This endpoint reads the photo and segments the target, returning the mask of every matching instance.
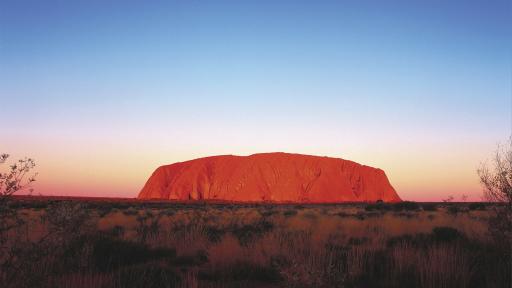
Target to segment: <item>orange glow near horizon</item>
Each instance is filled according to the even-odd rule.
[[[229,146],[224,149],[211,148],[203,153],[194,153],[196,147],[192,146],[173,153],[170,147],[166,149],[155,149],[149,145],[135,144],[123,146],[119,144],[119,149],[111,150],[110,146],[93,145],[87,148],[87,144],[60,149],[57,153],[53,152],[51,143],[40,144],[36,152],[28,155],[36,160],[37,164],[36,170],[39,174],[34,185],[34,195],[61,196],[79,196],[131,198],[136,196],[154,170],[159,166],[208,156],[225,154],[246,155],[268,151],[257,151],[243,150],[228,152]],[[385,153],[368,149],[371,153],[363,153],[363,147],[355,145],[346,150],[352,153],[339,154],[330,147],[326,147],[317,154],[311,148],[300,151],[281,151],[285,152],[334,157],[351,160],[362,164],[384,169],[391,183],[403,200],[422,201],[442,201],[450,196],[454,196],[454,201],[461,201],[463,195],[468,195],[468,201],[481,201],[482,192],[476,171],[481,159],[485,159],[485,153],[477,154],[462,148],[453,153],[450,149],[437,151],[425,149],[418,155],[404,149],[381,147],[382,151],[390,151]],[[10,161],[24,156],[23,152],[30,147],[20,147],[16,153],[12,153]],[[146,154],[139,151],[151,151]]]

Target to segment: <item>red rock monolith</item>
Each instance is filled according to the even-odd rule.
[[[163,199],[184,201],[189,200],[211,200],[240,202],[317,203],[364,202],[373,202],[380,200],[387,202],[397,202],[401,200],[392,186],[383,170],[363,165],[344,159],[297,154],[279,153],[264,153],[247,156],[239,156],[227,155],[207,157],[163,166],[156,169],[138,195],[138,199]]]

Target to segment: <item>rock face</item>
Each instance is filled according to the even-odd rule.
[[[379,200],[386,202],[397,202],[401,200],[389,182],[383,170],[362,165],[351,161],[335,158],[283,153],[265,153],[246,156],[237,156],[227,155],[202,158],[159,167],[151,176],[139,194],[138,199],[200,200],[212,200],[242,202],[279,202],[312,203],[362,202],[373,202]]]

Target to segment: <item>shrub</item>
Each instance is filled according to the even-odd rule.
[[[381,211],[387,211],[391,209],[391,207],[390,205],[383,202],[378,202],[374,204],[369,204],[365,206],[365,210],[368,211],[376,211],[374,210]]]
[[[478,170],[478,174],[481,182],[484,188],[484,195],[487,201],[504,204],[502,205],[495,205],[492,210],[489,223],[489,230],[494,241],[500,246],[507,250],[511,253],[512,233],[512,145],[512,135],[504,146],[498,148],[494,156],[491,166],[484,164]]]
[[[216,243],[220,242],[220,241],[226,232],[225,230],[222,230],[216,227],[211,226],[207,226],[205,229],[205,233],[207,237],[210,242]]]
[[[52,240],[63,246],[81,236],[90,233],[94,228],[94,224],[88,212],[82,203],[71,201],[60,201],[49,206],[45,214],[41,216],[41,223],[48,223],[48,230]]]
[[[112,211],[112,207],[107,205],[103,206],[100,206],[97,211],[98,211],[99,217],[102,218],[111,213]]]
[[[138,215],[138,211],[137,209],[133,207],[129,207],[128,209],[123,210],[123,214],[127,216],[129,216]]]
[[[168,209],[162,212],[162,213],[167,216],[171,216],[175,215],[176,211],[175,213],[175,210],[172,209]]]
[[[436,211],[437,209],[437,205],[433,203],[423,203],[421,206],[424,211]]]
[[[116,225],[113,228],[108,231],[107,230],[107,235],[111,235],[112,237],[117,238],[124,236],[125,232],[125,228],[124,226]]]
[[[396,211],[414,211],[419,210],[420,206],[419,207],[418,203],[409,201],[402,201],[404,202],[399,202],[394,204],[392,208]]]
[[[261,236],[267,232],[271,231],[274,227],[273,223],[268,221],[262,218],[261,220],[253,224],[247,224],[240,227],[234,227],[232,232],[239,241],[242,246],[246,246],[256,238]]]
[[[486,204],[481,202],[473,202],[475,203],[470,203],[468,206],[469,210],[486,210]]]
[[[146,245],[141,243],[104,237],[98,237],[93,244],[92,256],[96,268],[101,271],[107,271],[130,265],[139,264],[153,260],[165,258],[173,258],[177,255],[175,250],[166,248],[152,249]]]
[[[140,241],[144,242],[150,237],[155,237],[159,235],[161,226],[160,221],[161,215],[154,217],[153,213],[149,210],[146,210],[143,214],[136,217],[138,224],[136,228],[137,235]]]
[[[442,227],[437,227],[433,228],[432,232],[432,236],[435,241],[440,242],[450,242],[459,239],[463,238],[463,234],[460,233],[457,229],[450,227],[440,226]]]
[[[387,241],[387,247],[394,247],[402,244],[407,243],[412,245],[423,249],[431,246],[436,243],[451,242],[460,239],[465,239],[464,235],[455,228],[443,226],[439,226],[434,228],[430,234],[419,233],[412,235],[407,234],[399,236],[389,238]]]
[[[175,258],[171,261],[172,264],[178,266],[198,266],[208,262],[208,255],[207,251],[202,250],[198,250],[195,254],[191,255],[181,255]]]
[[[365,220],[366,218],[366,214],[362,212],[357,212],[356,214],[350,215],[359,220]]]
[[[352,215],[343,211],[341,211],[335,214],[336,215],[342,218],[349,217]]]
[[[451,214],[454,214],[455,215],[459,213],[460,212],[460,208],[456,205],[450,205],[447,207],[447,211]]]
[[[284,211],[283,214],[285,217],[289,217],[297,215],[298,212],[295,210],[286,210],[288,211]]]
[[[279,212],[277,212],[277,211],[269,209],[270,210],[259,210],[260,215],[263,217],[269,217]]]

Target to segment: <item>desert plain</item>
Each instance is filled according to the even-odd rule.
[[[192,201],[144,201],[133,199],[115,199],[18,196],[10,204],[24,224],[11,231],[11,235],[5,244],[24,252],[0,271],[0,277],[8,287],[302,287],[506,287],[510,281],[510,257],[506,253],[508,244],[497,241],[489,227],[489,217],[496,204],[482,203],[418,203],[414,202],[321,204],[251,204]]]

